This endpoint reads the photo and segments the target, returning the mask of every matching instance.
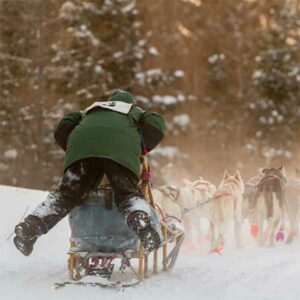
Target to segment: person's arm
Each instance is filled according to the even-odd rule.
[[[142,116],[139,122],[144,142],[147,152],[151,151],[152,150],[163,140],[166,127],[165,122],[162,116],[157,113],[150,111],[145,111]]]
[[[82,113],[80,112],[74,112],[66,115],[60,120],[54,133],[54,138],[57,144],[65,151],[66,151],[68,138],[73,129],[79,124],[82,119]]]

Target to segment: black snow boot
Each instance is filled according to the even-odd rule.
[[[14,239],[14,243],[16,247],[23,255],[28,256],[30,255],[33,249],[33,246],[36,241],[38,237],[45,233],[46,233],[46,229],[42,222],[38,217],[31,215],[27,216],[25,220],[17,225],[16,225],[15,229],[15,233],[16,235]]]
[[[138,234],[146,252],[150,252],[158,248],[159,248],[161,242],[161,238],[159,234],[152,225],[152,223],[150,217],[146,212],[142,211],[136,211],[131,213],[130,213],[127,219],[128,226]]]
[[[143,245],[146,252],[150,252],[160,247],[161,242],[163,239],[161,231],[161,227],[159,217],[155,211],[147,200],[139,196],[134,196],[118,204],[119,208],[125,217],[128,225],[133,231],[137,233]]]

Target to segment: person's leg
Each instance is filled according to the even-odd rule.
[[[33,245],[39,236],[46,233],[71,211],[74,207],[82,202],[87,194],[94,186],[99,179],[99,178],[103,176],[103,171],[101,171],[101,161],[96,159],[87,159],[74,163],[65,173],[62,179],[56,189],[48,195],[47,199],[43,202],[28,216],[19,224],[15,228],[16,237],[14,238],[14,242],[17,248],[26,256],[30,254],[33,249]]]
[[[151,251],[159,247],[162,238],[159,219],[151,208],[150,204],[143,196],[138,187],[138,178],[135,174],[125,167],[111,160],[106,160],[104,166],[104,170],[115,193],[115,202],[124,216],[129,227],[138,234],[143,244],[146,251]]]

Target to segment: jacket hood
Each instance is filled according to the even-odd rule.
[[[109,97],[108,101],[119,101],[131,104],[136,104],[135,100],[132,94],[126,91],[120,90],[119,90],[115,92]]]

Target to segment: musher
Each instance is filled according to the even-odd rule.
[[[143,152],[148,152],[155,148],[163,139],[165,130],[165,121],[158,113],[143,110],[135,104],[135,100],[132,94],[125,91],[119,90],[110,96],[107,102],[96,102],[83,111],[70,113],[64,116],[59,122],[54,134],[57,144],[65,151],[64,172],[62,179],[54,191],[50,192],[45,201],[36,207],[34,211],[15,227],[14,244],[19,251],[26,256],[31,254],[34,244],[39,236],[45,234],[70,212],[74,207],[83,203],[89,193],[106,174],[115,195],[115,203],[124,216],[129,227],[137,233],[146,251],[151,251],[159,247],[161,241],[161,237],[151,217],[149,203],[144,198],[138,186],[140,172],[140,159]]]

